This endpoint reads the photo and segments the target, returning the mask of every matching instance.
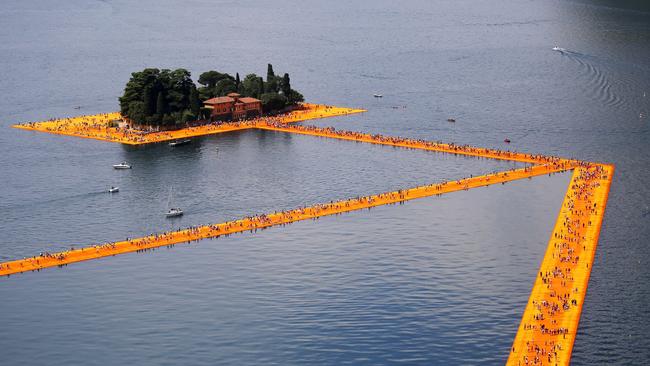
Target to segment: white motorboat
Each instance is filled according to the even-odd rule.
[[[374,94],[373,96],[376,98],[381,98],[384,96],[381,94]]]
[[[127,164],[127,162],[121,162],[123,163],[113,165],[113,168],[116,169],[131,169],[131,165]]]
[[[562,53],[566,52],[566,49],[561,47],[555,46],[551,49],[554,51],[556,51]]]
[[[164,215],[167,217],[175,217],[183,215],[183,213],[182,209],[178,208],[170,208],[166,214]]]
[[[111,186],[108,191],[110,193],[114,193],[119,192],[119,187],[117,187]]]
[[[180,146],[183,145],[188,144],[192,141],[188,139],[184,139],[186,140],[177,140],[169,143],[169,146],[174,147]]]

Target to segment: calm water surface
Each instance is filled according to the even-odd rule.
[[[269,61],[278,72],[290,72],[293,84],[311,101],[366,108],[365,114],[313,122],[318,125],[502,148],[506,136],[518,150],[616,163],[617,169],[574,351],[574,364],[645,364],[650,355],[649,285],[650,198],[648,163],[650,156],[650,8],[645,2],[596,0],[527,2],[466,0],[456,1],[259,2],[251,1],[6,1],[0,9],[0,147],[1,260],[192,225],[510,168],[513,164],[275,133],[250,131],[205,138],[175,151],[163,145],[138,148],[9,129],[11,123],[117,110],[117,99],[131,72],[148,66],[188,68],[197,77],[204,70],[264,74]],[[562,174],[359,212],[141,254],[125,255],[0,280],[1,363],[54,364],[501,364],[505,360],[570,176]],[[162,218],[171,186],[187,215],[173,222]],[[132,171],[114,172],[109,165],[125,160],[135,164]],[[112,196],[102,193],[109,185],[120,185],[121,193]],[[563,54],[551,51],[554,44],[569,50]]]

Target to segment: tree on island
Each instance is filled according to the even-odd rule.
[[[123,96],[119,98],[121,113],[137,123],[146,125],[171,126],[192,120],[197,117],[192,111],[190,95],[196,92],[196,87],[191,78],[190,72],[184,69],[173,70],[149,68],[139,72],[135,72],[127,84]]]
[[[217,71],[208,71],[203,73],[199,77],[198,82],[203,86],[199,88],[199,95],[202,100],[206,100],[211,98],[225,95],[229,93],[237,91],[237,83],[235,78],[226,73],[221,73]]]
[[[199,97],[199,93],[197,89],[193,88],[191,91],[190,96],[190,110],[193,115],[198,117],[200,114],[201,109],[202,105],[201,101]]]
[[[241,81],[238,72],[235,77],[228,74],[212,70],[202,73],[197,81],[201,86],[197,88],[191,78],[190,72],[184,69],[171,70],[167,69],[146,68],[142,71],[133,73],[125,88],[124,93],[119,99],[121,114],[140,125],[159,126],[171,128],[199,119],[208,117],[209,110],[202,109],[202,102],[211,98],[224,96],[235,91],[243,96],[257,98],[261,100],[264,112],[268,113],[275,112],[304,101],[302,94],[291,88],[289,74],[279,77],[275,75],[272,65],[267,64],[267,81],[255,74],[248,74]]]

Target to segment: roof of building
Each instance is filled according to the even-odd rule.
[[[241,95],[237,93],[233,92],[232,93],[228,93],[227,96],[230,97],[234,97],[232,98],[238,97],[242,96]]]
[[[238,99],[245,103],[251,103],[260,102],[260,100],[255,98],[249,97],[242,97]]]
[[[226,96],[227,97],[217,97],[209,99],[203,102],[205,104],[215,104],[230,103],[234,102],[234,99]]]
[[[235,99],[229,96],[224,96],[226,97],[221,96],[223,97],[217,97],[209,99],[203,102],[203,104],[213,105],[216,104],[231,103],[235,102]],[[260,100],[255,98],[249,97],[242,97],[238,99],[238,102],[241,102],[245,104],[251,103],[260,102]],[[235,93],[230,93],[229,95],[233,94],[237,94]]]

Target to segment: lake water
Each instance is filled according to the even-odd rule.
[[[9,129],[12,123],[117,110],[117,99],[131,72],[147,67],[188,68],[196,78],[203,70],[264,74],[269,61],[277,73],[290,72],[293,85],[310,101],[369,109],[365,114],[309,122],[317,125],[501,148],[507,136],[516,150],[615,163],[616,172],[573,355],[573,364],[645,364],[649,357],[650,247],[650,172],[650,7],[642,1],[410,1],[304,2],[272,1],[25,1],[4,3],[0,11],[0,143],[1,185],[0,256],[2,260],[187,226],[511,168],[515,164],[270,132],[246,131],[199,139],[181,150],[162,145],[135,148],[102,142]],[[139,254],[130,254],[0,279],[0,363],[51,364],[502,364],[506,359],[569,179],[566,173],[358,212]],[[177,221],[162,218],[173,185],[175,202],[187,212]],[[114,171],[109,165],[125,160],[134,164],[132,171]],[[102,193],[110,184],[122,187],[115,196]],[[550,50],[555,45],[568,49],[564,55]]]

